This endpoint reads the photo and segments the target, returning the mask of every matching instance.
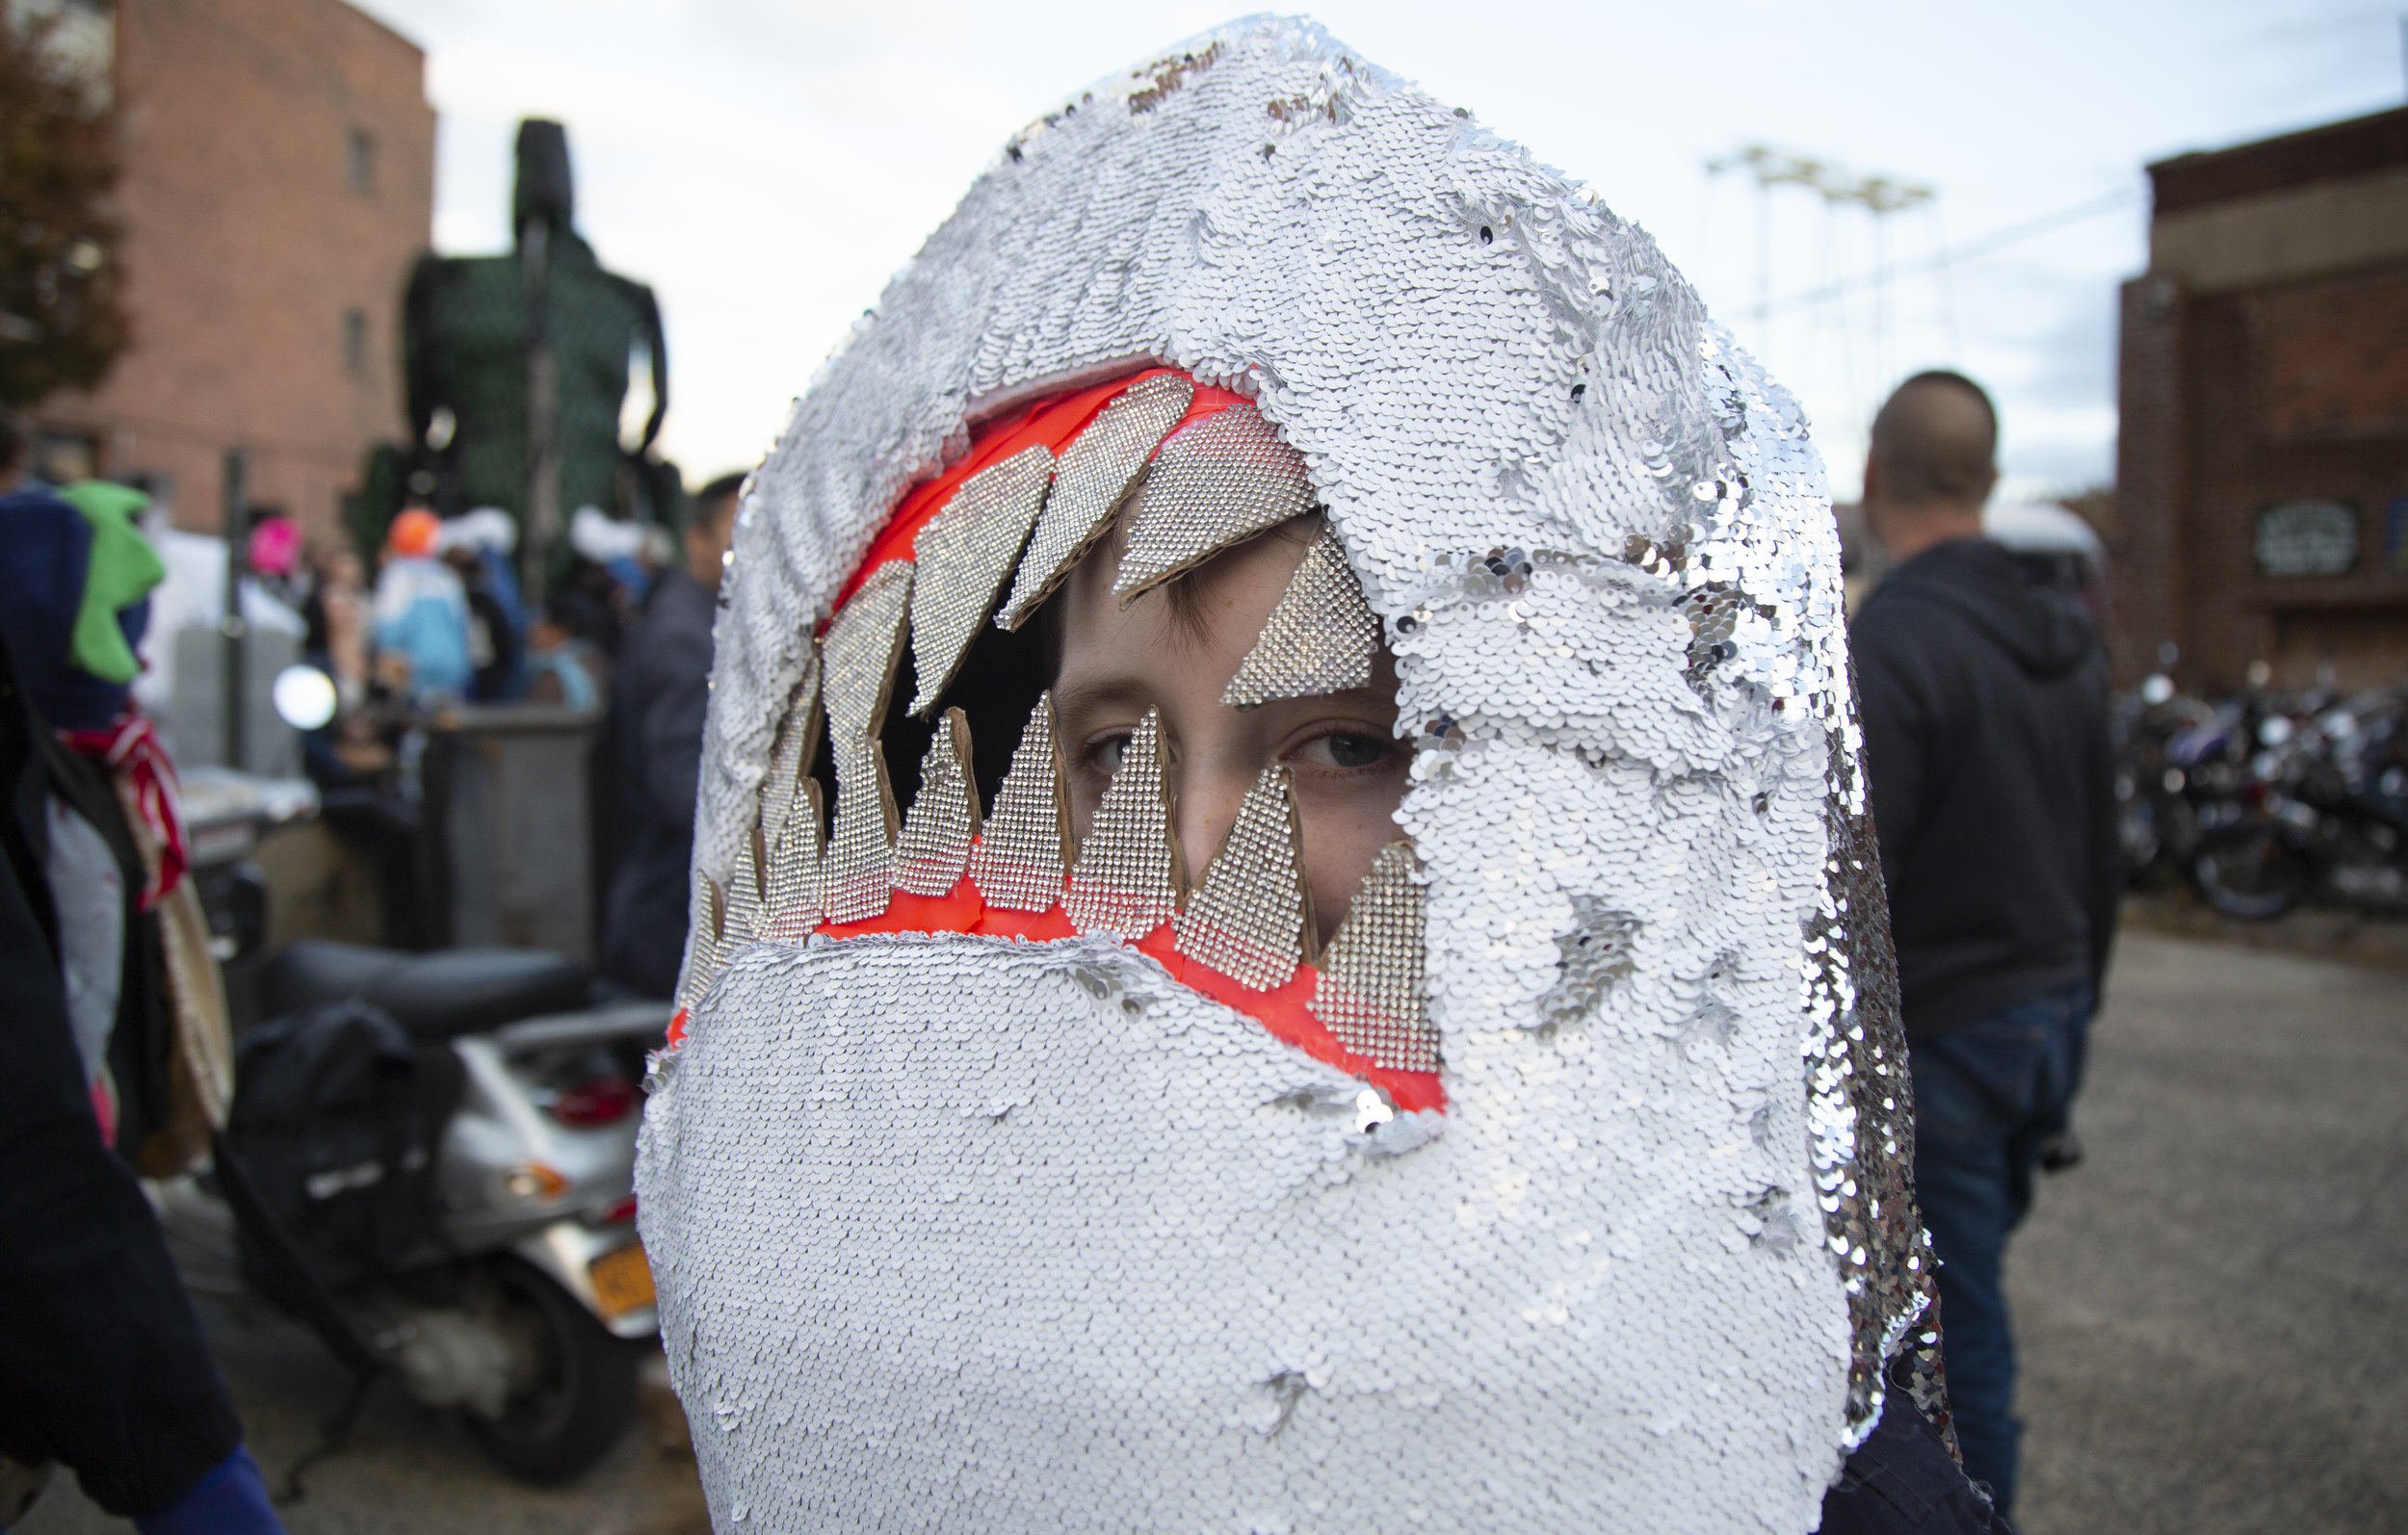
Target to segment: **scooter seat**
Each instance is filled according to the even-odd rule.
[[[584,966],[561,954],[537,950],[475,949],[418,954],[330,941],[305,940],[293,943],[265,967],[260,982],[264,1014],[275,1016],[321,1004],[357,999],[385,1009],[414,1037],[436,1042],[548,1013],[574,1010],[590,1004],[592,982]]]

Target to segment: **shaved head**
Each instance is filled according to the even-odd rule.
[[[1870,455],[1885,499],[1904,508],[1981,506],[1996,481],[1997,416],[1987,394],[1970,379],[1954,372],[1935,371],[1913,376],[1895,391],[1873,421]]]

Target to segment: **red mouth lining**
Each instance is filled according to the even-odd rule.
[[[1129,945],[1158,960],[1180,985],[1252,1018],[1275,1038],[1383,1090],[1399,1111],[1443,1110],[1447,1101],[1439,1074],[1384,1069],[1348,1051],[1309,1008],[1319,976],[1312,964],[1299,965],[1289,982],[1271,992],[1251,989],[1178,952],[1171,924],[1165,924]],[[895,890],[883,914],[857,923],[821,925],[816,931],[832,939],[886,933],[970,933],[1045,941],[1076,936],[1077,930],[1059,902],[1042,914],[989,907],[966,874],[946,897],[927,897]],[[682,1009],[672,1022],[668,1040],[672,1049],[684,1039],[688,1015]]]

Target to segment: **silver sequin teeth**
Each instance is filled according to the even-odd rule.
[[[1129,941],[1144,936],[1174,917],[1184,879],[1170,815],[1167,755],[1159,710],[1148,708],[1130,738],[1120,763],[1098,806],[1069,879],[1064,904],[1067,916],[1082,933],[1110,932]]]
[[[962,877],[981,821],[968,724],[962,709],[949,707],[923,761],[919,791],[905,820],[894,861],[895,889],[936,898],[950,893]]]
[[[1182,375],[1167,373],[1141,379],[1106,405],[1060,458],[1053,484],[999,621],[1007,630],[1018,630],[1105,531],[1157,446],[1185,415],[1193,398],[1193,384]]]
[[[678,1007],[691,1007],[706,990],[720,969],[723,905],[718,886],[698,869],[694,872],[689,919],[690,952],[684,980],[676,997]]]
[[[955,675],[972,641],[989,615],[1044,504],[1055,462],[1048,449],[1034,445],[966,479],[948,504],[918,534],[914,546],[916,570],[910,613],[917,693],[909,713],[919,717],[934,707]]]
[[[1048,692],[1034,709],[970,861],[970,873],[986,906],[1036,914],[1049,910],[1061,898],[1066,862],[1076,849],[1068,821],[1065,772]]]
[[[836,614],[822,641],[823,688],[831,741],[861,735],[876,736],[882,723],[901,651],[914,569],[908,561],[891,560],[879,566]]]
[[[798,780],[789,813],[771,852],[762,937],[772,941],[800,945],[820,923],[824,817],[819,781],[807,777]]]
[[[1424,964],[1424,917],[1422,893],[1411,877],[1414,860],[1410,845],[1400,841],[1382,847],[1357,891],[1346,920],[1322,956],[1311,1010],[1348,1050],[1386,1069],[1429,1073],[1439,1069],[1436,1030],[1427,1020],[1422,995]]]
[[[820,658],[816,648],[806,660],[804,673],[793,691],[780,721],[761,791],[759,820],[765,846],[775,849],[800,783],[808,780],[814,762],[820,717]]]
[[[1134,501],[1132,527],[1112,591],[1124,604],[1230,547],[1312,509],[1312,495],[1302,457],[1280,438],[1252,406],[1240,403],[1195,423],[1163,444]]]
[[[893,846],[897,831],[895,805],[879,741],[856,733],[837,739],[838,807],[833,833],[823,861],[821,905],[825,922],[836,924],[864,921],[885,912],[891,890]]]
[[[1112,585],[1112,596],[1127,604],[1226,549],[1313,510],[1313,481],[1305,478],[1305,461],[1250,404],[1234,404],[1165,442],[1138,491],[1130,524],[1130,544],[1120,557],[1120,576]]]
[[[1313,950],[1309,896],[1301,867],[1301,829],[1288,768],[1276,765],[1265,770],[1247,793],[1221,847],[1175,924],[1178,951],[1256,991],[1269,991],[1286,984]]]
[[[1379,631],[1334,530],[1325,527],[1306,553],[1259,637],[1226,688],[1221,703],[1243,711],[1276,699],[1317,696],[1365,687],[1371,680],[1379,643]]]
[[[765,862],[760,830],[757,822],[746,838],[726,894],[722,929],[723,942],[729,950],[752,941],[757,936],[763,910],[762,869]]]

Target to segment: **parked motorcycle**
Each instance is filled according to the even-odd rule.
[[[2200,737],[2193,733],[2214,719],[2214,710],[2179,692],[2169,678],[2156,673],[2146,679],[2137,692],[2118,698],[2110,720],[2116,745],[2119,831],[2129,882],[2141,886],[2165,877],[2186,877],[2201,832],[2186,766],[2217,744],[2213,736]]]
[[[2240,917],[2275,917],[2311,898],[2383,913],[2408,910],[2408,742],[2401,737],[2401,701],[2395,693],[2378,690],[2337,703],[2311,697],[2291,712],[2266,711],[2257,722],[2248,767],[2250,810],[2204,839],[2195,860],[2195,875],[2204,896],[2219,910]]]
[[[2243,920],[2269,920],[2312,898],[2376,911],[2408,911],[2408,739],[2400,691],[2380,689],[2339,701],[2321,692],[2287,699],[2256,693],[2212,705],[2178,696],[2162,678],[2153,677],[2120,712],[2119,774],[2128,855],[2142,854],[2186,872],[2212,909]]]
[[[650,1274],[634,1227],[633,1171],[644,1054],[661,1046],[670,1008],[664,1002],[601,999],[583,966],[557,954],[493,950],[409,955],[331,942],[294,943],[265,970],[262,994],[274,1014],[356,1001],[383,1010],[420,1046],[446,1049],[459,1065],[459,1101],[434,1136],[431,1236],[374,1281],[335,1294],[344,1315],[420,1403],[462,1413],[485,1454],[509,1472],[537,1482],[565,1479],[592,1465],[623,1433],[633,1410],[640,1340],[657,1331]],[[195,1291],[229,1298],[249,1292],[236,1221],[219,1179],[206,1176],[169,1185],[160,1198],[171,1243]],[[404,1172],[368,1158],[309,1173],[307,1196],[327,1201]]]
[[[255,977],[260,1017],[293,1021],[328,1008],[371,1009],[400,1046],[444,1064],[446,1112],[425,1130],[431,1150],[389,1158],[323,1152],[311,1165],[266,1168],[242,1153],[244,1185],[299,1187],[305,1218],[394,1179],[419,1186],[424,1231],[368,1281],[336,1286],[330,1297],[347,1326],[422,1404],[461,1413],[486,1455],[507,1471],[532,1481],[564,1480],[590,1466],[618,1440],[633,1414],[640,1341],[657,1332],[650,1273],[634,1227],[633,1171],[645,1054],[663,1044],[670,1004],[617,996],[571,958],[537,950],[477,950],[410,954],[349,944],[303,940],[263,962]],[[307,786],[277,786],[221,772],[187,775],[196,875],[222,958],[240,959],[258,948],[264,908],[249,859],[262,827],[308,813]],[[194,1292],[239,1304],[260,1300],[261,1239],[238,1221],[223,1167],[154,1187],[171,1248]]]

